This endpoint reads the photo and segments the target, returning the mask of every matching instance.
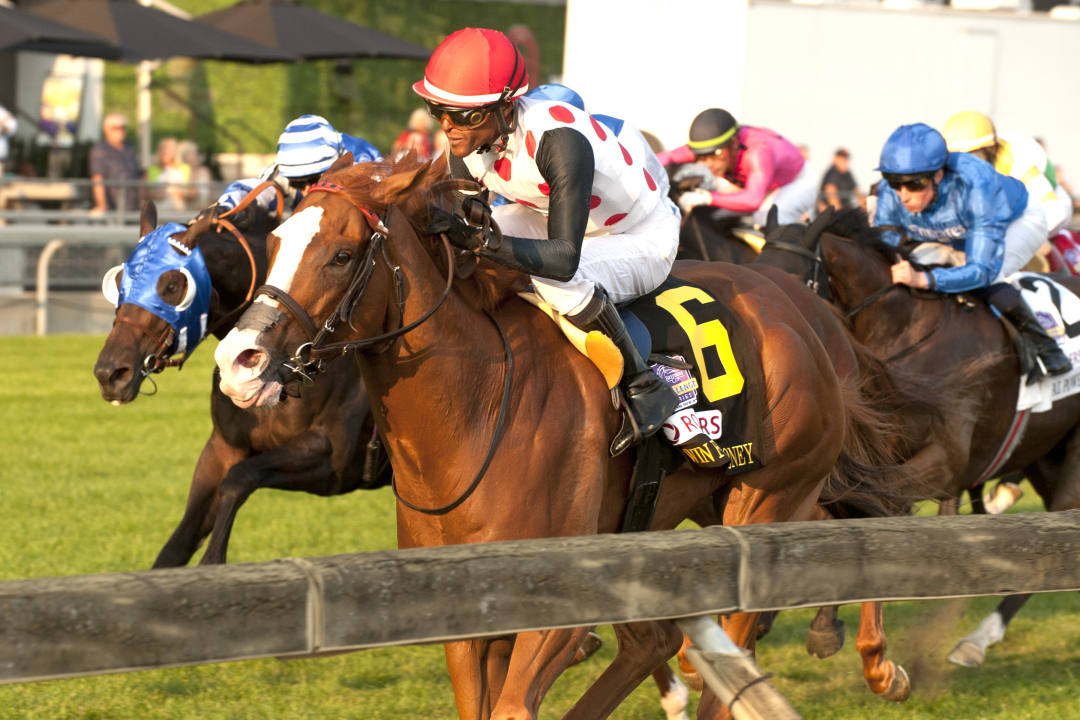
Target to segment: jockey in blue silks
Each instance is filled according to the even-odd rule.
[[[883,240],[894,247],[901,243],[900,229],[919,244],[910,255],[920,265],[946,265],[927,271],[915,271],[906,259],[892,266],[893,282],[946,293],[969,293],[979,296],[1013,324],[1031,345],[1020,349],[1022,369],[1032,368],[1027,381],[1030,385],[1046,375],[1059,375],[1070,371],[1073,365],[1037,320],[1018,290],[1002,280],[1022,268],[1046,238],[1046,220],[1038,201],[1032,202],[1022,182],[997,173],[988,162],[967,153],[949,153],[941,133],[922,123],[897,128],[882,148],[879,170],[882,174],[874,222],[875,226],[897,228],[883,233]],[[1010,263],[1017,267],[1004,267],[1005,247],[1012,249]],[[1029,247],[1031,252],[1017,253],[1019,247]]]
[[[223,213],[241,202],[248,192],[264,181],[273,177],[286,197],[286,204],[293,209],[298,205],[305,192],[336,160],[347,152],[352,152],[354,163],[382,160],[382,156],[376,148],[366,140],[337,132],[325,118],[314,115],[304,115],[289,123],[279,138],[276,162],[263,170],[258,177],[235,181],[228,186],[217,202]],[[267,188],[255,199],[259,205],[270,210],[276,210],[276,193],[273,188]]]

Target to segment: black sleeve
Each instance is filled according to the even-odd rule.
[[[464,158],[459,158],[447,149],[446,153],[448,157],[448,164],[451,177],[459,180],[464,179],[472,181],[475,179],[470,172],[465,162]]]
[[[496,250],[482,250],[481,255],[512,269],[539,277],[565,282],[571,280],[578,267],[581,249],[589,217],[595,162],[591,144],[580,132],[571,128],[557,128],[543,133],[537,150],[536,158],[538,169],[550,188],[550,195],[547,239],[522,238],[504,235],[501,247]]]

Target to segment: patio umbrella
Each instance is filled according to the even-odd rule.
[[[430,50],[394,37],[287,0],[242,0],[231,7],[196,17],[197,22],[241,36],[255,43],[309,60],[372,57],[414,59],[427,60],[431,54]]]
[[[120,48],[124,60],[152,60],[179,57],[226,60],[257,63],[297,60],[296,56],[267,47],[199,23],[194,23],[130,0],[45,0],[27,9],[30,13],[97,36]]]
[[[117,60],[121,54],[120,49],[105,42],[100,38],[25,12],[0,5],[0,50],[32,51]]]

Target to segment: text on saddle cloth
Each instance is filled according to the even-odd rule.
[[[744,327],[725,305],[702,288],[671,276],[654,291],[632,302],[624,308],[640,320],[648,331],[653,354],[685,359],[692,367],[689,378],[662,366],[654,369],[680,394],[680,410],[668,420],[680,433],[695,424],[686,422],[686,415],[692,413],[701,432],[697,441],[678,446],[693,463],[707,467],[726,466],[729,475],[764,468],[762,405],[764,390],[760,385],[759,359],[751,352]],[[696,381],[696,399],[692,405],[687,405],[693,385]],[[669,439],[678,444],[669,429],[664,429]]]
[[[1045,275],[1021,271],[1005,279],[1019,290],[1048,335],[1056,340],[1064,353],[1073,361],[1074,369],[1065,374],[1054,377],[1048,377],[1033,385],[1027,386],[1024,378],[1020,378],[1020,390],[1017,403],[1017,412],[1029,409],[1036,413],[1048,411],[1055,401],[1080,393],[1080,299],[1068,289]]]

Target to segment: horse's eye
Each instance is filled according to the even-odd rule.
[[[337,253],[332,262],[334,265],[341,266],[348,264],[351,259],[351,254],[342,250],[341,252]]]
[[[167,293],[172,294],[170,293],[175,293],[177,291],[178,287],[176,283],[169,283],[167,287]]]

